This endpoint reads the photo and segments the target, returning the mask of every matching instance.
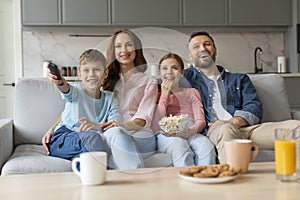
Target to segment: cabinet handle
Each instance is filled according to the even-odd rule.
[[[15,82],[11,83],[4,83],[3,86],[10,86],[15,87]]]

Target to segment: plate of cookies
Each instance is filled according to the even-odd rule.
[[[235,179],[239,176],[241,172],[240,168],[231,167],[227,164],[218,164],[220,165],[202,166],[193,166],[186,169],[181,170],[178,174],[178,176],[184,180],[196,183],[208,183],[206,184],[213,183],[223,183],[231,181]]]

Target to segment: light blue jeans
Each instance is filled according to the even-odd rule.
[[[189,166],[209,165],[216,164],[216,154],[214,146],[210,140],[205,136],[201,134],[196,134],[188,139],[184,139],[179,137],[165,137],[160,131],[157,135],[157,145],[160,152],[166,153],[171,155],[173,162],[174,167]]]
[[[152,131],[140,130],[133,133],[133,134],[121,127],[113,127],[104,132],[103,135],[105,143],[105,150],[108,154],[108,159],[109,157],[108,164],[109,168],[116,169],[130,169],[143,168],[144,166],[143,159],[147,158],[155,153],[156,148],[156,144],[155,137]]]

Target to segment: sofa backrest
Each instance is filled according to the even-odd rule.
[[[60,94],[56,86],[44,78],[42,79],[21,79],[16,86],[15,100],[14,123],[14,145],[25,144],[41,144],[41,140],[43,136],[46,132],[54,123],[57,119],[62,111],[64,107],[64,102],[61,98]]]
[[[259,74],[257,75],[249,75],[249,76],[259,95],[261,101],[263,105],[264,113],[263,117],[262,122],[273,122],[287,120],[292,118],[287,94],[283,77],[278,74]]]

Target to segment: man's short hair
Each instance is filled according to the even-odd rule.
[[[212,42],[214,47],[216,47],[214,40],[209,34],[210,33],[208,33],[204,31],[198,31],[200,32],[195,32],[191,34],[189,38],[188,43],[190,43],[190,42],[194,37],[198,36],[202,36],[202,35],[206,36],[210,38]]]

